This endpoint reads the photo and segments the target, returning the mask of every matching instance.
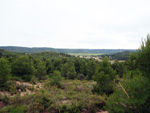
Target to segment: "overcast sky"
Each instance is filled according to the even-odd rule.
[[[36,47],[42,47],[65,48],[78,48],[101,49],[135,49],[139,48],[142,39],[145,39],[147,34],[150,33],[150,0],[0,0],[0,46],[13,46]]]

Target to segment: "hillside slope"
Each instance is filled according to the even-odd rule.
[[[111,60],[128,60],[130,55],[130,53],[136,52],[134,51],[125,51],[121,52],[112,54],[105,54],[100,56],[103,58],[106,56]]]
[[[23,47],[11,46],[0,46],[0,49],[2,49],[13,52],[27,53],[31,53],[46,52],[50,51],[52,52],[67,53],[102,53],[109,54],[121,52],[126,51],[136,51],[133,49],[57,49],[53,48],[41,47],[40,48],[36,47],[31,48],[27,47]]]

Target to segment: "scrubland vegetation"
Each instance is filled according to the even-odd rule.
[[[107,111],[111,113],[146,113],[150,112],[150,36],[148,35],[146,40],[142,42],[140,48],[134,53],[130,54],[129,58],[124,62],[119,62],[116,60],[112,65],[109,60],[105,55],[102,61],[97,61],[93,59],[88,59],[80,58],[68,55],[69,54],[50,52],[46,52],[31,54],[18,53],[10,52],[4,50],[0,50],[0,113],[25,113],[23,112],[31,113],[92,113],[104,111]]]

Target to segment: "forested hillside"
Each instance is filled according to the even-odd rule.
[[[106,55],[101,62],[93,59],[88,59],[71,56],[65,53],[47,52],[35,53],[33,54],[9,52],[5,50],[0,49],[0,112],[5,113],[25,113],[23,112],[32,113],[67,113],[93,113],[100,112],[104,111],[112,113],[150,113],[150,47],[150,37],[148,34],[146,41],[142,42],[141,47],[135,52],[130,54],[129,59],[124,62],[119,62],[116,60],[112,65],[109,59]]]
[[[31,53],[44,52],[51,52],[66,53],[91,53],[95,54],[100,53],[109,54],[121,52],[126,51],[136,51],[133,49],[63,49],[47,48],[42,47],[44,48],[37,48],[33,47],[33,48],[24,47],[8,46],[0,46],[0,49],[2,49],[13,52],[27,53]]]
[[[106,56],[111,60],[128,60],[131,53],[134,53],[136,51],[124,51],[122,52],[110,54],[104,54],[99,57],[104,58]]]

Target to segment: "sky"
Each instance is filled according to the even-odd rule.
[[[34,47],[45,47],[62,48],[85,49],[83,48],[92,49],[138,49],[140,46],[142,40],[146,38],[147,34],[150,33],[150,0],[0,0],[0,46],[11,46]]]

